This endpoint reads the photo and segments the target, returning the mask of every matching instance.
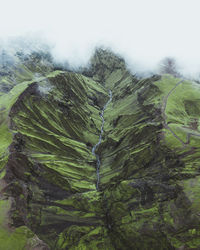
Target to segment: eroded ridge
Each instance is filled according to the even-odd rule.
[[[110,97],[108,101],[104,106],[100,114],[101,120],[102,118],[102,123],[100,132],[99,139],[98,143],[92,148],[92,153],[96,158],[97,162],[96,160],[96,168],[97,178],[96,189],[99,190],[100,176],[99,172],[101,163],[99,154],[96,154],[95,152],[98,147],[101,143],[104,129],[104,121],[105,123],[104,116],[104,112],[106,109],[108,105],[112,100],[112,92],[113,91],[109,90],[109,97]]]

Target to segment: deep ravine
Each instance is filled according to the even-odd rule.
[[[109,90],[109,97],[110,97],[108,101],[104,106],[100,114],[101,120],[102,118],[102,123],[100,132],[99,139],[98,143],[92,148],[92,153],[95,157],[96,155],[96,168],[97,178],[96,189],[99,190],[100,176],[99,172],[100,170],[101,161],[100,160],[100,156],[97,154],[95,152],[98,147],[101,143],[104,130],[104,112],[106,109],[108,105],[112,100],[112,92],[113,91]]]

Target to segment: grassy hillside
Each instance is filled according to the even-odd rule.
[[[0,119],[1,191],[0,210],[2,224],[0,232],[0,239],[6,244],[4,249],[12,249],[19,236],[22,240],[18,248],[39,249],[174,249],[199,249],[200,245],[200,201],[199,194],[200,190],[199,145],[200,134],[199,127],[199,117],[200,87],[193,82],[168,75],[156,76],[140,79],[132,75],[126,68],[124,60],[107,51],[98,50],[91,61],[91,67],[80,73],[53,70],[53,66],[44,66],[42,75],[36,78],[18,80],[19,82],[9,90],[2,92],[0,99]],[[97,150],[101,160],[99,192],[96,189],[96,161],[91,149],[98,141],[101,126],[100,111],[108,100],[108,90],[112,90],[113,99],[104,112],[105,123],[102,143]],[[37,72],[37,67],[29,62],[29,72]]]

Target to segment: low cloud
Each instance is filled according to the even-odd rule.
[[[154,0],[121,0],[117,1],[111,0],[107,1],[89,0],[58,0],[46,1],[33,0],[27,1],[23,0],[15,1],[8,0],[1,3],[0,30],[1,47],[11,51],[21,48],[27,53],[46,44],[51,51],[54,58],[57,62],[62,62],[67,61],[73,67],[85,66],[97,46],[104,46],[110,48],[117,53],[124,57],[130,69],[134,72],[136,71],[140,73],[157,71],[159,62],[165,57],[173,57],[177,60],[181,73],[191,77],[199,77],[200,71],[200,55],[198,54],[200,41],[199,28],[200,18],[199,13],[200,5],[199,0],[187,1],[189,0],[170,0],[166,1]]]

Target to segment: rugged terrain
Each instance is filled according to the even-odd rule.
[[[22,60],[22,54],[17,54],[14,62],[2,66],[0,80],[0,172],[0,250],[43,249],[62,250],[67,249],[147,249],[200,249],[200,165],[199,161],[200,151],[200,126],[199,122],[200,110],[200,85],[191,81],[168,75],[157,75],[147,78],[139,78],[129,72],[123,59],[108,51],[98,49],[91,60],[90,67],[79,72],[70,72],[62,69],[58,70],[47,55],[35,53]],[[112,90],[112,101],[108,105],[104,113],[105,123],[102,144],[96,149],[101,162],[99,188],[97,191],[96,159],[92,152],[92,148],[98,141],[102,122],[99,114],[109,98],[108,90]]]

